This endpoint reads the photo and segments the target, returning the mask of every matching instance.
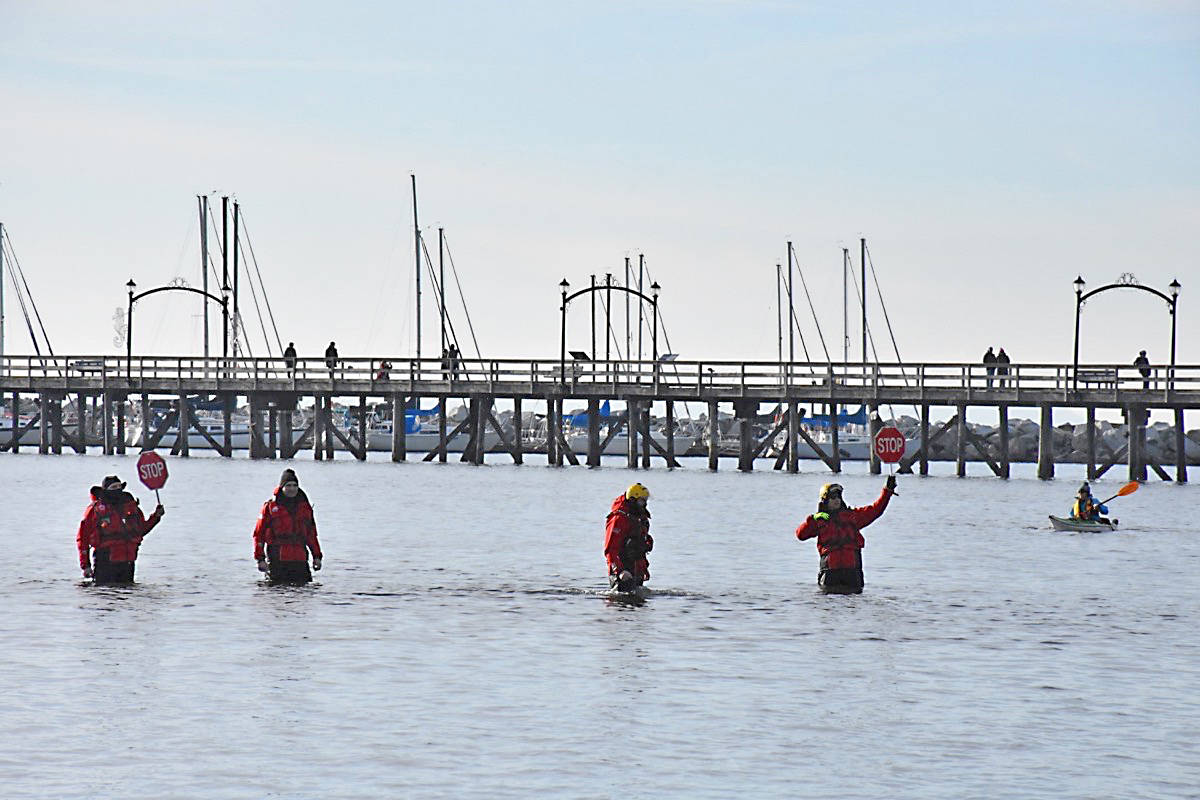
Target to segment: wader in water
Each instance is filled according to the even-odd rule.
[[[627,565],[620,575],[610,575],[610,589],[614,589],[619,592],[631,592],[644,584],[639,575],[634,572],[636,565],[644,559],[648,551],[645,547],[645,534],[640,532],[640,526],[639,531],[627,537],[620,550],[621,564]],[[621,580],[621,575],[628,575],[625,579]]]
[[[304,584],[312,581],[312,575],[307,560],[299,561],[283,560],[279,558],[279,544],[272,544],[267,547],[268,570],[267,575],[270,583],[287,584]],[[299,541],[304,542],[301,536]]]

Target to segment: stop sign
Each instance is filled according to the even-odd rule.
[[[137,464],[139,478],[147,487],[156,491],[162,488],[166,482],[168,477],[167,465],[163,458],[153,451],[147,451],[140,455]]]
[[[900,461],[905,451],[906,441],[902,433],[896,427],[888,426],[881,429],[874,438],[874,451],[880,460],[886,463],[895,463]]]

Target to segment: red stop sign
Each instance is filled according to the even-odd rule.
[[[879,459],[886,463],[896,463],[900,461],[905,451],[906,441],[902,433],[896,427],[888,426],[881,429],[874,438],[874,450]]]
[[[156,491],[162,488],[167,481],[168,475],[167,465],[163,458],[153,451],[147,451],[140,455],[137,464],[139,478],[147,487]]]

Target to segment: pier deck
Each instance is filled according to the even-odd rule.
[[[840,471],[836,426],[828,453],[798,426],[797,405],[819,404],[830,410],[863,403],[874,411],[881,405],[911,406],[921,411],[921,448],[901,465],[908,470],[917,462],[926,472],[928,444],[955,424],[959,425],[960,475],[969,443],[999,476],[1008,477],[1006,434],[996,449],[971,440],[964,423],[968,407],[995,407],[1005,427],[1010,407],[1038,407],[1046,440],[1055,408],[1084,408],[1092,421],[1096,409],[1122,409],[1144,440],[1146,413],[1153,408],[1174,411],[1179,443],[1176,481],[1186,481],[1182,441],[1184,411],[1200,409],[1200,365],[1151,366],[1148,377],[1131,365],[1010,364],[1003,375],[974,363],[915,363],[871,364],[704,361],[576,361],[516,359],[460,359],[452,364],[439,359],[381,358],[297,359],[294,364],[275,358],[124,357],[75,355],[71,356],[7,356],[0,365],[0,390],[19,420],[22,411],[34,410],[36,418],[0,432],[0,448],[18,452],[22,430],[38,425],[40,452],[60,452],[63,440],[79,453],[87,449],[82,412],[74,432],[62,422],[62,401],[69,396],[99,399],[106,452],[124,452],[125,404],[139,401],[145,411],[151,398],[171,398],[175,405],[168,424],[199,432],[223,455],[232,455],[229,417],[241,397],[249,401],[251,421],[250,457],[293,457],[300,446],[293,440],[290,417],[303,398],[312,398],[316,413],[304,435],[313,441],[314,457],[332,457],[335,436],[359,459],[366,459],[364,414],[356,445],[330,419],[333,398],[381,399],[401,405],[415,398],[468,398],[472,409],[468,419],[452,432],[442,430],[439,458],[444,461],[446,437],[465,432],[472,438],[466,458],[482,463],[484,431],[494,427],[517,463],[522,459],[519,430],[513,442],[501,432],[493,412],[495,400],[510,400],[519,411],[522,401],[546,404],[550,463],[577,462],[561,431],[564,400],[584,400],[592,410],[606,399],[627,403],[620,424],[628,428],[630,467],[649,466],[652,456],[677,464],[670,440],[664,450],[649,434],[649,413],[653,403],[665,403],[670,417],[677,402],[705,403],[711,425],[721,404],[731,405],[743,423],[740,468],[748,470],[765,447],[750,436],[748,421],[763,403],[787,407],[774,435],[787,431],[786,461],[789,471],[797,471],[794,451],[803,438],[833,472]],[[225,431],[201,430],[191,418],[185,398],[199,395],[224,399]],[[1126,458],[1132,478],[1144,479],[1148,462],[1138,451],[1138,437],[1132,435]],[[956,416],[930,435],[929,407],[954,407]],[[393,459],[406,459],[404,426],[394,426]],[[1040,447],[1039,476],[1053,476],[1052,447]],[[588,464],[598,465],[599,436],[589,431]],[[1089,450],[1089,474],[1109,468],[1115,459],[1097,470],[1095,454]],[[710,436],[710,468],[717,468],[715,436]],[[144,439],[143,446],[155,447],[165,431]],[[183,435],[179,454],[187,455],[187,437]],[[1162,465],[1150,464],[1162,476]]]

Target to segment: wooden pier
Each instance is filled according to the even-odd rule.
[[[1054,476],[1053,420],[1056,409],[1083,409],[1088,417],[1087,475],[1098,478],[1118,463],[1126,463],[1130,480],[1145,480],[1150,469],[1162,479],[1186,482],[1184,412],[1200,410],[1200,366],[1153,367],[1150,379],[1129,365],[1011,364],[1004,375],[990,375],[982,364],[944,363],[880,364],[672,361],[457,360],[452,366],[439,359],[306,359],[155,357],[70,356],[7,356],[0,363],[0,387],[15,424],[0,431],[0,451],[18,453],[35,429],[39,453],[86,452],[90,445],[111,454],[158,448],[170,434],[178,456],[189,456],[189,436],[170,432],[193,432],[222,457],[234,456],[233,414],[243,397],[249,409],[249,458],[291,458],[310,448],[314,460],[333,459],[336,441],[359,461],[367,458],[367,410],[373,400],[400,410],[424,401],[466,400],[470,413],[452,430],[440,414],[438,442],[422,459],[446,461],[450,441],[460,434],[469,437],[461,459],[483,464],[486,434],[493,432],[515,464],[523,462],[522,408],[545,404],[549,464],[598,466],[605,447],[625,430],[628,468],[649,468],[655,459],[669,467],[679,466],[673,427],[678,403],[700,403],[707,411],[709,469],[719,468],[718,416],[722,407],[732,410],[739,423],[739,469],[749,471],[774,440],[785,438],[775,466],[798,473],[800,442],[806,443],[832,473],[842,470],[838,426],[833,425],[825,447],[804,429],[801,406],[820,406],[832,414],[849,405],[866,405],[871,433],[878,429],[880,407],[910,407],[919,410],[919,447],[901,462],[900,471],[928,473],[930,446],[952,428],[957,430],[956,474],[965,475],[969,449],[1000,478],[1010,474],[1008,415],[1013,408],[1037,408],[1041,423],[1037,475],[1045,480]],[[1146,419],[1155,410],[1174,414],[1175,465],[1158,464],[1146,451]],[[1129,444],[1115,452],[1103,450],[1094,434],[1096,411],[1116,409],[1130,422]],[[564,402],[587,403],[587,455],[581,460],[569,444],[564,426]],[[1000,441],[984,443],[965,426],[968,409],[995,409]],[[756,437],[751,423],[761,404],[778,405],[783,411],[766,437]],[[188,398],[217,398],[222,425],[199,423]],[[332,417],[335,398],[357,400],[356,426],[343,430]],[[152,408],[166,409],[153,430],[146,426],[132,445],[125,426],[133,405],[142,421],[156,418]],[[665,447],[650,434],[650,411],[653,404],[664,404],[667,419]],[[408,459],[405,424],[391,426],[391,459]],[[606,400],[622,401],[628,410],[611,419],[602,437],[598,408]],[[514,431],[506,432],[496,417],[497,400],[514,406]],[[313,414],[299,435],[293,423],[297,409],[311,398]],[[933,430],[930,408],[954,408],[953,417]],[[100,442],[89,442],[89,416],[99,415]],[[64,402],[74,401],[75,421],[64,422]],[[870,471],[880,473],[880,462],[872,456]]]

